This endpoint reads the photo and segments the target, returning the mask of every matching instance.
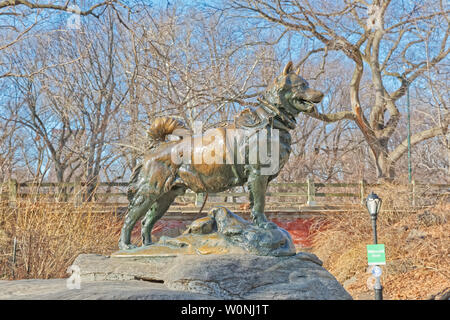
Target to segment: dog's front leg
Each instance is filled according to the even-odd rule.
[[[251,212],[252,222],[256,225],[262,228],[268,229],[269,228],[276,228],[277,226],[273,223],[268,221],[266,217],[264,212],[265,206],[265,197],[268,181],[269,176],[262,175],[259,167],[249,166],[249,170],[248,185],[250,194],[249,195]]]

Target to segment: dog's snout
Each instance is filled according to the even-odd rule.
[[[308,100],[314,103],[318,103],[323,99],[324,95],[323,93],[317,90],[309,89],[308,95],[309,99]]]
[[[322,92],[318,91],[317,93],[318,93],[316,98],[317,99],[313,101],[316,103],[318,103],[323,99],[324,95]]]

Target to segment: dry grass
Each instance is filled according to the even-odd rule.
[[[117,249],[117,242],[122,221],[113,214],[95,213],[93,204],[85,204],[77,208],[70,204],[64,203],[56,204],[26,201],[18,202],[14,209],[8,208],[7,204],[3,203],[0,209],[0,279],[63,278],[67,277],[66,270],[80,253],[89,253],[108,254]],[[12,264],[13,238],[17,239],[16,264]]]
[[[394,210],[387,212],[381,211],[378,221],[378,243],[385,243],[387,265],[382,267],[383,271],[382,280],[385,296],[391,299],[426,299],[436,293],[450,288],[450,204],[443,199],[432,207],[422,208],[415,212],[406,210],[408,198],[403,199],[394,186],[386,186],[384,190],[375,191],[384,199],[384,204],[388,203]],[[367,262],[366,245],[372,243],[372,233],[370,219],[366,211],[363,209],[343,215],[330,216],[316,224],[313,236],[313,252],[319,256],[324,262],[324,266],[339,280],[354,298],[364,298],[373,296],[373,291],[368,288],[367,283],[369,276]]]

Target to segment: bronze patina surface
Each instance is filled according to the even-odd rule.
[[[175,238],[171,238],[163,236],[157,243],[142,247],[126,250],[121,250],[112,254],[111,257],[124,257],[128,258],[137,257],[173,257],[181,255],[203,255],[226,254],[252,254],[262,256],[290,256],[296,254],[296,250],[291,237],[287,231],[279,227],[266,229],[261,228],[243,219],[224,207],[215,207],[210,210],[207,216],[196,220],[191,224],[183,234]]]
[[[182,195],[188,189],[198,192],[212,193],[224,191],[233,187],[248,184],[252,223],[261,229],[278,229],[275,224],[268,221],[264,213],[266,188],[269,182],[277,176],[289,157],[291,150],[291,136],[289,132],[296,124],[295,116],[302,112],[314,112],[314,104],[322,101],[323,93],[310,88],[307,82],[292,70],[292,62],[289,62],[282,72],[266,90],[260,99],[260,106],[254,110],[246,109],[236,116],[233,124],[226,127],[217,128],[213,134],[207,132],[202,135],[202,145],[193,149],[190,155],[183,154],[183,144],[192,142],[183,138],[177,141],[167,141],[167,137],[177,131],[187,131],[179,120],[168,117],[155,120],[149,132],[153,140],[151,149],[145,156],[143,161],[135,168],[129,186],[128,193],[129,205],[119,241],[119,248],[127,251],[136,247],[130,243],[132,229],[142,216],[142,236],[143,246],[151,245],[151,231],[155,223],[161,218],[178,195]],[[211,152],[210,144],[219,143],[223,150],[228,150],[227,129],[238,129],[240,128],[257,132],[265,129],[268,136],[276,128],[279,133],[278,169],[270,174],[263,174],[261,170],[269,165],[262,163],[248,163],[249,149],[253,147],[247,136],[240,139],[236,149],[243,150],[245,163],[230,163],[225,160],[229,153],[224,151],[221,163],[197,163],[194,158]],[[175,163],[172,158],[174,151],[180,158],[191,157],[190,163]]]

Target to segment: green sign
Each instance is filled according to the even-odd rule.
[[[367,249],[368,263],[370,265],[384,265],[386,264],[385,251],[385,245],[383,244],[375,244],[371,245],[367,245]]]

